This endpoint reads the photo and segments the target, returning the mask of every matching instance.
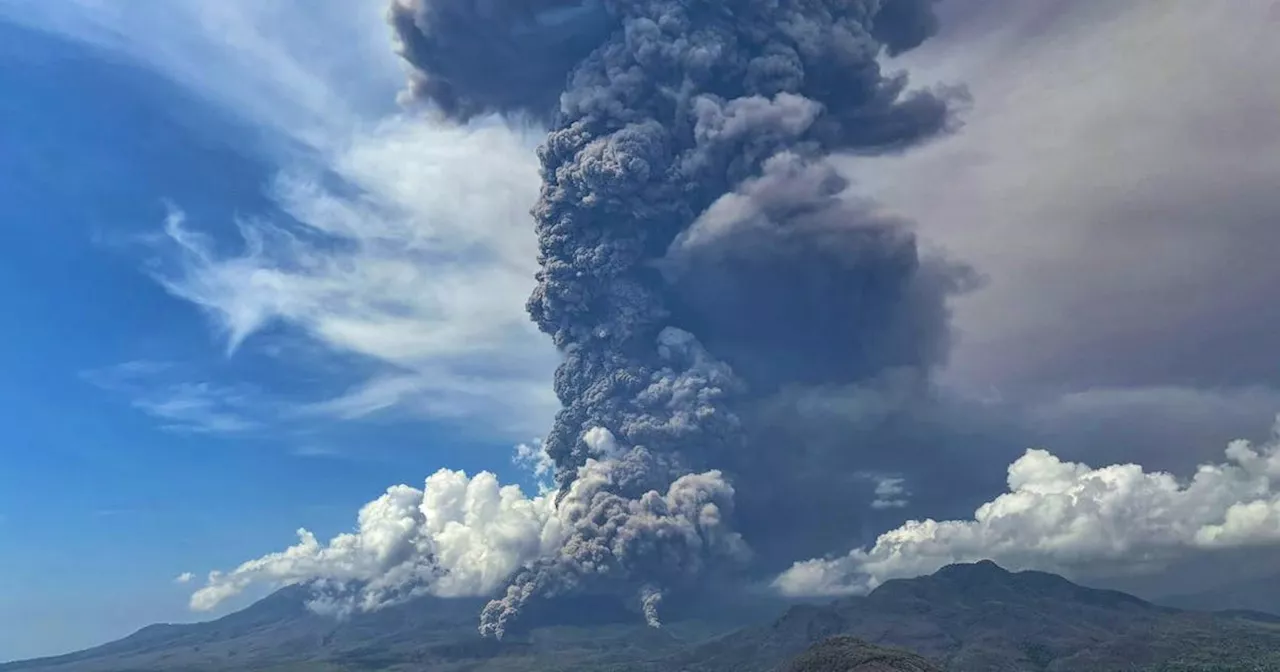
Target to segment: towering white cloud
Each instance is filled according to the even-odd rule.
[[[1155,571],[1193,553],[1255,545],[1280,544],[1280,437],[1260,445],[1239,439],[1227,446],[1223,463],[1201,465],[1188,481],[1166,472],[1147,471],[1137,464],[1119,464],[1098,468],[1064,461],[1044,450],[1030,450],[1008,467],[1008,491],[978,508],[971,520],[913,520],[879,536],[872,548],[854,550],[844,557],[801,561],[775,579],[774,586],[788,596],[863,594],[886,580],[925,574],[951,563],[990,558],[1009,568],[1054,570],[1079,577],[1118,571]]]
[[[517,486],[501,486],[494,475],[485,471],[469,478],[465,472],[442,469],[428,478],[422,490],[405,485],[394,486],[359,511],[357,529],[322,544],[309,530],[299,529],[297,545],[244,563],[228,573],[214,572],[190,600],[193,610],[210,610],[254,584],[274,586],[320,581],[337,590],[314,603],[316,607],[372,609],[426,594],[448,597],[490,594],[519,567],[559,547],[562,537],[549,497],[527,498]]]
[[[592,431],[601,452],[580,467],[577,480],[558,502],[555,492],[528,498],[517,485],[502,486],[494,475],[485,471],[470,478],[465,472],[442,469],[428,478],[423,489],[397,484],[359,510],[357,529],[322,543],[310,530],[299,529],[297,545],[251,560],[228,572],[214,571],[189,602],[196,611],[210,611],[253,586],[274,587],[306,583],[313,588],[309,606],[317,612],[337,615],[375,610],[420,596],[458,597],[495,595],[518,572],[556,562],[562,576],[583,587],[634,570],[637,563],[647,563],[654,572],[670,580],[693,577],[702,566],[704,555],[742,558],[748,552],[741,538],[727,529],[733,490],[718,471],[684,475],[659,491],[637,481],[653,456],[638,448],[623,451],[605,430]],[[655,586],[641,586],[637,589],[647,619],[653,624],[662,594]],[[636,499],[621,498],[607,490],[620,484],[638,487]],[[560,551],[567,547],[579,551],[572,557],[592,560],[568,566]],[[528,464],[538,447],[521,446],[516,453],[517,460]]]

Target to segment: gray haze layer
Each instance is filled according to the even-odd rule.
[[[1020,410],[1038,444],[1097,465],[1129,460],[1187,475],[1200,460],[1217,460],[1226,441],[1242,437],[1264,437],[1280,405],[1280,365],[1273,336],[1280,328],[1280,305],[1273,298],[1280,270],[1271,259],[1280,247],[1280,114],[1280,78],[1273,76],[1280,61],[1280,3],[1270,0],[1232,2],[1067,0],[948,0],[938,5],[942,28],[938,36],[892,64],[910,69],[917,81],[963,81],[974,95],[963,131],[915,152],[868,162],[840,162],[868,194],[914,221],[922,244],[942,247],[982,272],[983,288],[954,300],[956,344],[943,379],[949,386]]]

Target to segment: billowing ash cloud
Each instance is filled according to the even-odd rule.
[[[487,596],[499,591],[515,573],[523,571],[542,581],[536,586],[542,594],[563,594],[609,584],[621,576],[646,575],[673,587],[697,577],[709,557],[743,558],[748,552],[740,536],[725,526],[732,511],[733,489],[717,471],[683,475],[656,491],[653,473],[665,473],[658,457],[638,447],[622,452],[606,430],[596,429],[586,434],[598,457],[587,460],[557,505],[554,496],[526,497],[517,486],[501,486],[494,474],[483,472],[471,478],[459,471],[442,470],[429,477],[421,490],[405,485],[395,486],[360,510],[356,531],[338,535],[323,545],[308,529],[298,530],[299,542],[285,550],[250,561],[229,572],[213,572],[190,600],[193,610],[210,611],[254,584],[309,584],[316,589],[311,606],[316,611],[339,614],[375,610],[424,595],[444,597]],[[654,623],[661,590],[646,586],[637,604]],[[503,623],[509,615],[495,614],[494,618]]]
[[[523,112],[547,119],[552,115],[568,74],[620,25],[600,0],[587,0],[578,3],[555,0],[516,0],[509,2],[477,0],[393,0],[390,15],[398,53],[416,69],[410,80],[410,95],[430,100],[452,116],[467,117],[493,112]]]
[[[754,490],[785,499],[798,490],[755,467],[756,454],[789,450],[759,437],[745,415],[771,395],[800,386],[853,384],[901,367],[923,371],[942,360],[947,345],[945,297],[960,286],[953,270],[924,259],[902,224],[847,195],[848,185],[823,159],[830,152],[874,153],[901,149],[948,129],[950,92],[906,91],[906,76],[883,74],[877,57],[916,47],[937,28],[929,0],[681,0],[520,0],[396,0],[390,13],[400,52],[414,69],[410,94],[458,120],[492,112],[533,116],[552,128],[540,151],[544,188],[534,211],[542,265],[528,311],[565,355],[554,384],[563,408],[543,445],[556,466],[564,540],[557,552],[527,566],[483,613],[481,631],[501,635],[530,598],[581,590],[631,595],[657,623],[657,596],[703,572],[747,558],[746,540],[788,523],[760,505],[731,518],[734,493]]]
[[[718,471],[680,475],[664,488],[655,480],[670,472],[670,467],[644,448],[633,448],[625,453],[600,460],[588,459],[557,506],[557,519],[565,526],[566,538],[558,552],[527,566],[508,587],[504,596],[489,603],[481,614],[482,632],[501,636],[529,599],[583,592],[609,591],[620,585],[629,586],[641,577],[650,582],[637,588],[637,599],[649,624],[658,625],[657,605],[662,599],[661,587],[686,587],[716,561],[745,559],[748,551],[740,535],[727,527],[734,491]]]
[[[708,347],[726,360],[758,392],[790,384],[830,384],[867,379],[890,367],[928,367],[943,361],[947,344],[945,298],[956,279],[942,268],[924,267],[911,234],[896,219],[876,213],[871,205],[851,200],[845,192],[848,183],[828,165],[785,152],[766,159],[759,174],[715,202],[675,240],[661,266],[675,294],[676,318],[686,321]]]
[[[832,595],[865,593],[886,580],[928,574],[947,564],[992,558],[1004,566],[1016,569],[1048,569],[1083,578],[1159,571],[1201,552],[1255,546],[1272,546],[1280,541],[1280,439],[1259,445],[1242,440],[1230,443],[1222,463],[1201,465],[1189,480],[1180,480],[1170,473],[1144,470],[1137,464],[1120,464],[1097,468],[1061,460],[1045,450],[1030,450],[1008,467],[1008,491],[978,508],[970,520],[910,521],[879,536],[873,545],[834,559],[815,559],[797,563],[774,580],[775,587],[789,595]]]

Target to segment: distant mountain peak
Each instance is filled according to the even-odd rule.
[[[1079,585],[1057,574],[1032,570],[1010,572],[989,559],[973,563],[958,563],[945,566],[933,574],[909,579],[888,580],[864,598],[845,598],[852,601],[864,600],[877,605],[901,604],[905,601],[976,606],[989,602],[1027,605],[1044,600],[1106,608],[1149,609],[1157,608],[1142,599],[1118,591],[1097,589]]]
[[[899,647],[939,662],[948,670],[992,670],[1053,669],[1068,672],[1122,669],[1161,669],[1160,664],[1214,648],[1235,662],[1266,659],[1280,649],[1280,629],[1245,617],[1226,617],[1164,609],[1125,593],[1082,586],[1055,574],[1039,571],[1010,571],[989,560],[949,565],[930,575],[888,581],[866,596],[845,598],[823,605],[797,605],[772,624],[743,631],[698,649],[699,655],[719,663],[717,670],[752,670],[753,661],[799,654],[798,667],[776,669],[810,672],[900,669],[877,662],[880,667],[839,666],[858,659],[866,647],[859,640],[878,646]],[[1275,665],[1250,668],[1243,666],[1218,669],[1280,669]],[[822,666],[832,660],[837,666]]]
[[[954,563],[945,566],[935,572],[934,576],[945,577],[1013,577],[1013,573],[1005,569],[990,559],[985,559],[970,563]]]
[[[944,566],[932,574],[908,579],[895,579],[887,581],[872,591],[869,596],[872,600],[895,599],[908,595],[924,596],[979,594],[986,594],[992,591],[1004,592],[1021,589],[1036,592],[1050,586],[1061,588],[1062,585],[1074,585],[1064,579],[1055,575],[1033,572],[1010,572],[989,559],[971,563],[956,563]]]

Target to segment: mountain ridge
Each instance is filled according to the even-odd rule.
[[[154,625],[101,647],[47,659],[0,664],[0,672],[220,672],[224,670],[260,670],[265,672],[407,672],[421,669],[480,672],[505,670],[606,670],[611,672],[770,672],[788,669],[817,670],[820,660],[863,661],[862,652],[888,647],[917,657],[906,659],[875,658],[881,667],[849,667],[847,670],[898,670],[882,666],[891,659],[902,663],[908,670],[1081,672],[1088,670],[1280,670],[1280,618],[1254,619],[1247,614],[1193,612],[1159,605],[1119,591],[1083,587],[1055,574],[1034,571],[1010,572],[991,562],[949,565],[933,574],[912,579],[889,580],[866,596],[841,598],[822,604],[793,604],[779,615],[749,619],[754,625],[712,622],[705,615],[676,621],[656,631],[625,610],[610,611],[583,602],[548,606],[544,614],[561,614],[560,623],[553,620],[502,642],[479,638],[475,616],[483,600],[445,600],[431,597],[341,621],[314,614],[304,606],[307,593],[303,587],[281,590],[247,608],[206,624]],[[720,609],[747,618],[741,609]],[[785,668],[796,660],[810,667]]]
[[[1033,571],[1009,572],[988,560],[979,563],[950,565],[929,576],[888,581],[865,596],[842,598],[823,605],[804,605],[791,608],[772,624],[745,629],[696,648],[674,661],[698,672],[767,670],[817,642],[835,635],[851,635],[876,645],[903,648],[942,663],[945,670],[1041,670],[1094,672],[1120,660],[1128,666],[1116,669],[1141,669],[1142,665],[1174,664],[1200,665],[1199,657],[1220,658],[1223,650],[1248,649],[1247,655],[1237,656],[1243,669],[1280,670],[1280,656],[1258,656],[1257,648],[1280,647],[1280,627],[1235,616],[1187,611],[1159,605],[1119,591],[1087,588],[1050,573]],[[1261,660],[1270,667],[1247,667]]]

